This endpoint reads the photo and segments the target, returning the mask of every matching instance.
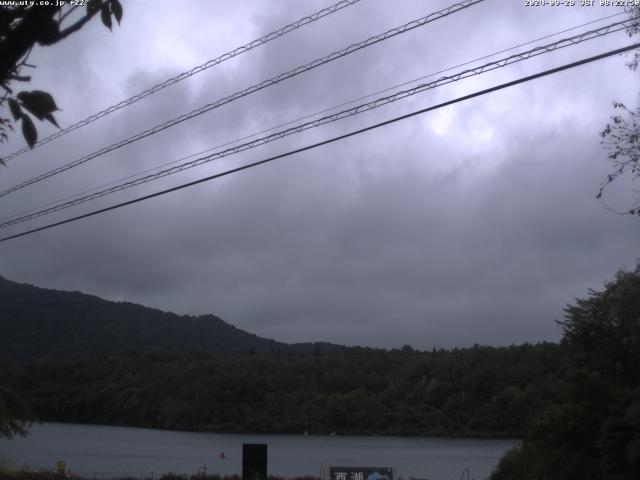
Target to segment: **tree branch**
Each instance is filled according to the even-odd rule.
[[[71,34],[79,30],[92,18],[101,10],[98,8],[87,14],[79,20],[65,29],[61,31],[54,37],[54,41],[51,43],[55,43],[65,38]],[[105,2],[102,2],[101,4],[101,5]]]
[[[73,5],[68,11],[61,15],[61,16],[58,22],[58,23],[60,27],[61,24],[65,19],[68,16],[74,11],[78,8],[78,5]]]
[[[31,77],[29,76],[15,75],[16,74],[8,76],[9,80],[14,80],[26,82],[31,80]]]
[[[52,27],[57,29],[57,24],[54,19],[54,16],[61,7],[39,6],[38,7],[29,9],[25,15],[23,20],[6,37],[0,44],[0,83],[5,83],[8,76],[14,70],[15,66],[33,46],[37,42],[42,43],[52,32]]]

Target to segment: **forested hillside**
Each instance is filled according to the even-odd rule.
[[[555,399],[559,371],[563,362],[561,349],[554,343],[503,348],[483,347],[449,351],[417,352],[408,347],[390,351],[361,348],[334,350],[316,349],[316,353],[222,354],[182,354],[178,355],[120,354],[80,361],[40,361],[9,366],[0,373],[0,382],[11,385],[22,394],[40,420],[46,420],[223,432],[299,433],[384,434],[447,436],[516,437],[522,436],[532,418]]]
[[[570,479],[593,480],[628,480],[640,478],[640,263],[634,272],[619,272],[614,280],[607,283],[603,291],[591,291],[587,298],[580,299],[566,309],[566,318],[563,323],[564,335],[561,346],[566,358],[561,382],[557,383],[557,397],[531,424],[525,436],[523,445],[507,454],[501,461],[492,480],[559,480]]]
[[[19,393],[38,419],[45,420],[226,432],[380,434],[451,436],[522,436],[534,415],[554,400],[564,355],[558,345],[551,344],[493,347],[417,352],[409,347],[390,351],[365,348],[349,348],[323,343],[291,345],[257,337],[232,326],[211,315],[198,317],[182,316],[128,303],[111,302],[77,292],[62,292],[13,283],[0,277],[0,301],[4,309],[0,321],[0,361],[0,383]]]
[[[178,315],[126,302],[112,302],[78,292],[64,292],[15,283],[0,277],[0,333],[0,360],[46,358],[54,359],[83,357],[121,352],[234,352],[282,350],[288,348],[287,344],[259,337],[239,329],[212,315],[194,316]]]

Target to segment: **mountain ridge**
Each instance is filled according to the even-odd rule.
[[[340,348],[327,342],[291,344],[261,337],[236,327],[212,314],[195,316],[178,314],[126,301],[112,301],[77,291],[67,291],[44,288],[24,283],[17,283],[0,276],[0,331],[4,333],[0,338],[0,360],[25,360],[59,358],[74,358],[126,352],[155,353],[308,351],[319,347],[330,348]]]

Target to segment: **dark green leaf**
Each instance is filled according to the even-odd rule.
[[[60,128],[52,114],[46,114],[45,113],[44,118],[53,124],[57,127]]]
[[[104,25],[111,30],[112,27],[111,14],[108,2],[102,5],[101,12],[101,19]]]
[[[37,132],[35,127],[31,119],[28,115],[22,115],[22,129],[23,135],[29,146],[30,146],[32,149],[37,140]]]
[[[116,20],[117,20],[118,24],[120,24],[122,18],[123,12],[123,10],[119,0],[111,0],[111,9]]]
[[[15,121],[16,121],[20,118],[22,114],[20,106],[18,102],[13,98],[9,98],[8,101],[10,111]]]
[[[40,120],[42,120],[48,114],[58,109],[52,96],[46,92],[35,90],[30,92],[21,92],[18,94],[18,98],[26,109]]]
[[[89,0],[87,3],[87,14],[92,14],[98,10],[99,9],[100,9],[101,4],[101,0]]]

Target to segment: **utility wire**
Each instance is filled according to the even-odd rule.
[[[615,23],[570,37],[520,53],[516,54],[473,68],[465,70],[450,76],[441,77],[434,81],[416,86],[410,89],[400,91],[388,96],[379,98],[372,101],[283,130],[176,166],[95,192],[57,205],[1,222],[0,228],[4,228],[85,203],[92,200],[130,188],[222,158],[248,150],[303,131],[363,113],[434,88],[470,77],[478,75],[566,47],[576,45],[591,39],[597,38],[626,29],[634,20],[633,19]]]
[[[0,238],[0,242],[3,242],[76,221],[137,203],[232,174],[280,159],[354,136],[406,119],[431,111],[520,84],[569,69],[632,50],[640,47],[640,42],[620,48],[541,72],[485,89],[432,106],[403,115],[328,139],[258,161],[170,188],[97,210],[16,234]]]
[[[375,96],[455,69],[525,46],[602,21],[607,19],[625,14],[625,12],[619,12],[557,32],[499,51],[435,72],[365,95],[286,122],[228,141],[156,166],[111,181],[82,191],[78,193],[66,196],[1,218],[0,222],[30,213],[86,194],[148,173],[192,158],[277,129],[302,121]]]
[[[65,128],[60,130],[37,142],[32,147],[26,146],[3,158],[6,163],[22,154],[87,125],[107,115],[130,105],[148,96],[221,63],[285,35],[304,26],[359,2],[361,0],[342,0],[337,3],[305,17],[243,45],[233,50],[182,73],[153,86],[131,97],[96,113]]]
[[[353,44],[345,48],[276,76],[197,109],[137,134],[133,136],[92,153],[23,182],[1,192],[0,198],[13,192],[75,167],[95,158],[171,127],[216,108],[310,70],[370,46],[407,32],[453,14],[485,0],[466,0],[416,20],[414,20],[363,41]]]

